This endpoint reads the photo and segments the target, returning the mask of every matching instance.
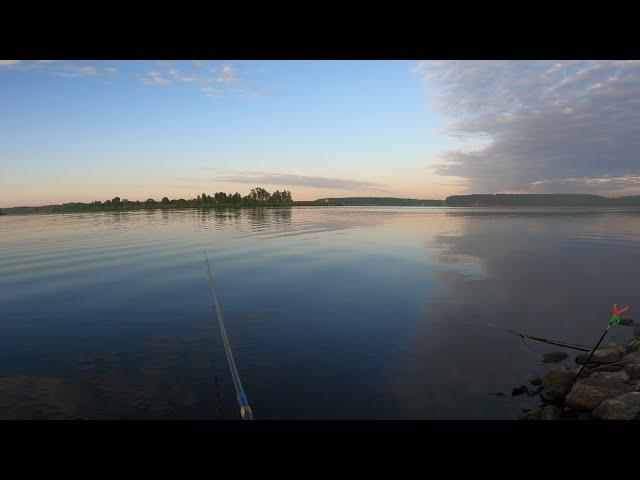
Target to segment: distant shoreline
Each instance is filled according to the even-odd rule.
[[[316,207],[333,208],[340,207],[344,208],[361,207],[393,207],[447,209],[475,209],[479,210],[488,209],[531,209],[548,208],[552,209],[573,208],[593,211],[622,208],[640,208],[640,205],[585,206],[575,205],[550,205],[538,206],[506,205],[477,206],[427,205],[375,205],[371,204],[353,205],[340,205],[320,203],[313,201],[306,202],[300,201],[285,205],[262,205],[250,206],[246,205],[194,206],[160,207],[142,208],[117,208],[93,210],[89,209],[83,210],[39,211],[39,207],[20,207],[4,209],[0,216],[48,215],[88,213],[109,213],[151,211],[215,210],[274,209],[289,209],[295,207]],[[30,211],[21,211],[25,208]]]
[[[324,203],[318,203],[314,201],[294,201],[280,204],[270,203],[247,205],[222,204],[220,205],[163,205],[159,204],[146,206],[114,206],[94,208],[88,205],[87,207],[69,206],[69,204],[29,207],[31,206],[13,207],[0,209],[0,216],[4,215],[9,216],[18,215],[41,214],[82,213],[121,212],[163,210],[178,210],[193,209],[197,210],[210,209],[226,209],[285,208],[295,206],[331,206]]]
[[[240,203],[218,202],[209,197],[213,201],[177,200],[169,200],[158,202],[152,200],[131,202],[125,200],[121,203],[114,204],[110,202],[74,203],[29,207],[25,206],[0,209],[0,215],[19,215],[41,213],[75,213],[155,210],[229,208],[229,209],[244,208],[311,206],[364,206],[465,207],[469,208],[480,207],[517,207],[521,208],[560,207],[581,207],[592,208],[621,207],[640,207],[640,196],[606,197],[595,195],[571,194],[472,194],[451,196],[443,200],[428,200],[388,197],[360,197],[326,198],[309,201],[244,201]]]

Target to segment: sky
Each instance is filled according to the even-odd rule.
[[[2,60],[0,64],[0,207],[109,199],[115,196],[136,200],[189,197],[219,191],[247,193],[253,187],[290,190],[297,200],[351,196],[389,196],[436,199],[455,194],[509,192],[552,193],[640,194],[640,164],[635,157],[640,139],[640,61],[20,61]]]

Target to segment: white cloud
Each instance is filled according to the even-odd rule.
[[[138,76],[138,80],[143,84],[159,86],[166,86],[171,84],[172,82],[171,80],[165,77],[159,72],[150,72],[146,74]]]
[[[435,92],[436,106],[450,121],[444,133],[489,139],[485,145],[473,151],[454,150],[442,153],[443,162],[437,170],[438,174],[465,177],[473,192],[488,192],[537,188],[552,189],[559,186],[595,188],[595,183],[581,182],[558,183],[552,179],[583,179],[632,178],[640,174],[640,101],[640,61],[456,61],[452,62],[422,62],[416,69]],[[599,182],[597,186],[614,188],[616,182]]]
[[[167,71],[168,75],[174,80],[189,83],[216,84],[229,84],[238,81],[237,72],[231,65],[224,65],[220,67],[207,67],[199,61],[194,64],[197,71],[184,73],[184,70],[180,70],[172,63]],[[215,75],[202,74],[203,69]],[[188,64],[183,65],[188,67]]]
[[[183,61],[156,61],[156,69],[148,72],[135,75],[136,80],[144,85],[166,86],[176,83],[190,84],[196,87],[200,93],[209,98],[216,99],[229,95],[239,98],[256,98],[258,94],[247,89],[243,84],[235,67],[229,64],[223,64],[215,65],[210,62],[200,61],[189,62]],[[72,78],[81,77],[95,77],[116,75],[119,69],[114,66],[103,66],[105,63],[88,64],[68,61],[48,60],[23,61],[17,60],[0,60],[0,68],[27,71],[41,71],[60,77]]]
[[[599,193],[603,192],[616,195],[624,195],[638,192],[640,187],[640,175],[628,175],[613,177],[609,176],[592,178],[588,177],[578,178],[559,178],[547,179],[531,182],[531,186],[534,191],[541,189],[546,190],[550,188],[559,192],[566,191]]]
[[[222,98],[224,95],[224,91],[219,89],[215,89],[211,87],[204,87],[199,90],[206,96],[210,98]]]
[[[214,66],[201,61],[183,62],[172,62],[164,61],[157,64],[162,67],[163,72],[154,71],[138,77],[141,82],[150,85],[168,85],[175,82],[188,84],[201,85],[199,91],[209,98],[221,98],[230,93],[245,98],[253,98],[258,95],[252,95],[242,88],[234,85],[241,83],[237,71],[232,65],[226,64]]]
[[[0,67],[14,67],[19,65],[23,62],[20,60],[0,60]]]
[[[58,76],[69,77],[96,76],[108,74],[115,74],[118,70],[114,67],[99,67],[92,65],[70,64],[64,64],[60,65],[54,65],[53,74]]]
[[[206,170],[220,171],[222,174],[210,180],[222,181],[232,183],[237,183],[261,185],[279,185],[284,187],[301,186],[327,189],[346,190],[384,191],[384,185],[373,182],[359,180],[310,176],[270,172],[248,171],[232,171],[216,168],[206,168]]]

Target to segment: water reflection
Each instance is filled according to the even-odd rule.
[[[455,235],[436,235],[430,241],[440,251],[439,262],[456,267],[434,271],[433,278],[439,286],[439,292],[426,302],[423,321],[416,324],[409,348],[406,374],[398,376],[397,388],[411,416],[434,418],[502,418],[506,414],[515,417],[526,400],[509,398],[510,387],[523,383],[529,373],[546,369],[539,364],[542,352],[558,349],[538,344],[527,348],[502,329],[509,328],[551,338],[560,338],[577,343],[592,344],[606,325],[610,303],[633,304],[637,299],[637,290],[632,279],[640,258],[638,212],[520,212],[462,212],[446,214],[459,220],[463,230]],[[609,338],[629,339],[631,330],[621,327]],[[490,397],[487,392],[507,391],[506,398]],[[596,246],[590,241],[596,232],[603,241]],[[612,241],[623,238],[624,242]]]
[[[544,345],[532,352],[501,327],[588,344],[600,333],[611,302],[635,304],[634,266],[638,264],[640,233],[637,211],[528,210],[397,208],[307,208],[190,210],[0,217],[0,418],[218,418],[217,393],[222,393],[222,408],[231,419],[237,411],[207,287],[202,251],[207,248],[240,371],[257,418],[513,418],[526,399],[487,395],[522,383],[528,373],[545,368],[539,364]],[[212,378],[215,366],[222,392],[217,392]]]

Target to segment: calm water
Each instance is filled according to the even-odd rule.
[[[520,407],[536,403],[521,397],[510,398],[511,387],[524,383],[528,374],[545,372],[540,355],[558,348],[535,343],[528,347],[499,327],[580,343],[593,343],[607,322],[610,303],[640,305],[637,277],[640,265],[640,211],[395,208],[357,208],[341,207],[214,211],[164,211],[0,217],[0,418],[238,418],[237,409],[209,293],[202,249],[207,249],[238,368],[257,419],[392,419],[508,419],[517,417]],[[617,327],[618,339],[629,337],[629,328]],[[495,397],[489,392],[506,392],[507,397]]]

